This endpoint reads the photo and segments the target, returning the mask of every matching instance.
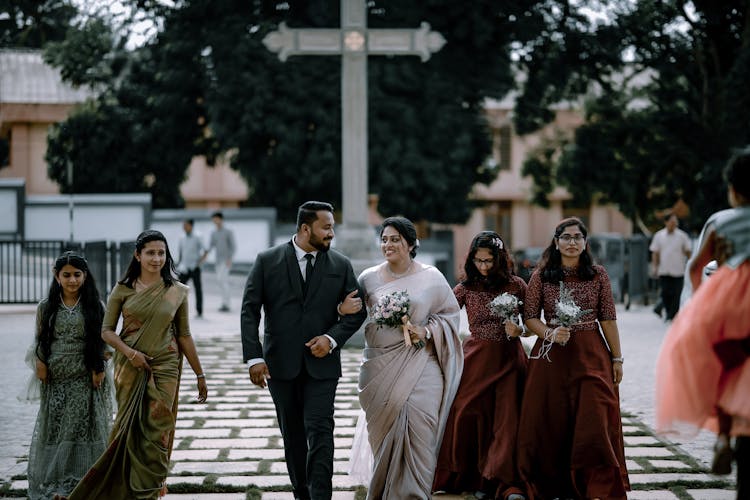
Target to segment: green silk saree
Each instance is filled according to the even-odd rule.
[[[138,371],[122,353],[116,352],[114,358],[116,395],[118,410],[107,449],[69,496],[69,500],[157,499],[162,490],[168,472],[175,427],[182,358],[177,342],[177,336],[190,335],[188,323],[187,287],[177,282],[168,288],[160,281],[139,292],[119,283],[115,286],[109,299],[102,328],[115,331],[120,314],[123,320],[120,337],[126,344],[150,357],[151,371]]]

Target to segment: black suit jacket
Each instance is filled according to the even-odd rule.
[[[307,294],[303,299],[301,274],[292,241],[264,251],[258,255],[247,281],[243,299],[241,315],[241,331],[243,350],[243,359],[263,358],[268,366],[271,377],[281,380],[290,380],[296,377],[304,366],[310,376],[317,379],[339,378],[341,374],[340,349],[357,330],[366,318],[366,310],[364,306],[359,313],[339,318],[336,308],[352,290],[359,289],[359,297],[363,297],[363,291],[359,287],[350,262],[346,257],[332,249],[326,252],[318,252]],[[337,343],[337,347],[330,355],[317,359],[304,344],[312,338],[324,334],[331,336]],[[259,328],[261,305],[265,314],[263,342],[262,347],[259,338]]]

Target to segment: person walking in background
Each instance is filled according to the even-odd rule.
[[[630,487],[625,461],[618,386],[623,376],[623,360],[610,281],[604,267],[594,264],[587,243],[587,227],[575,217],[561,220],[529,283],[524,308],[526,328],[539,337],[531,353],[521,413],[517,447],[520,473],[527,486],[527,492],[536,499],[571,498],[602,499],[625,499]],[[546,324],[540,320],[543,311]]]
[[[676,215],[670,213],[665,219],[665,227],[655,233],[649,248],[652,253],[652,267],[651,271],[653,276],[658,276],[661,290],[661,301],[666,314],[666,320],[671,321],[678,312],[680,305],[680,297],[683,287],[685,267],[691,252],[691,242],[688,234],[678,228],[678,219]]]
[[[105,374],[106,355],[104,342],[101,337],[101,328],[104,311],[93,277],[84,258],[75,252],[66,252],[56,259],[53,270],[54,276],[47,296],[37,307],[34,357],[36,374],[41,384],[41,400],[29,451],[28,470],[28,495],[31,500],[48,500],[56,495],[68,495],[105,449],[112,423],[113,406],[110,394],[112,382]]]
[[[474,492],[476,498],[524,500],[516,465],[516,438],[527,365],[527,357],[519,338],[524,329],[513,320],[522,314],[527,282],[512,273],[512,263],[505,244],[498,234],[492,231],[483,231],[473,238],[464,266],[464,279],[453,290],[460,307],[465,307],[468,316],[470,336],[463,341],[464,367],[460,385],[449,415],[438,460],[433,490],[460,493],[465,491]],[[512,295],[518,303],[517,308],[505,319],[492,314],[489,303],[502,294]]]
[[[333,206],[327,203],[308,200],[298,208],[297,231],[289,241],[260,253],[247,280],[241,311],[241,328],[243,359],[248,365],[251,382],[262,388],[268,385],[274,404],[284,443],[286,463],[295,498],[306,500],[324,500],[332,498],[334,402],[338,380],[341,376],[341,348],[360,326],[367,315],[360,302],[359,311],[340,318],[336,308],[347,298],[361,294],[350,262],[345,256],[330,248],[334,233]],[[262,307],[265,314],[264,340],[261,344],[259,330]]]
[[[179,240],[177,266],[179,281],[185,285],[192,279],[196,297],[196,302],[197,318],[201,318],[203,310],[203,301],[201,271],[201,265],[206,256],[206,252],[202,240],[194,231],[194,219],[187,219],[183,222],[184,236]]]
[[[366,418],[367,425],[358,425],[353,443],[364,443],[354,451],[349,474],[361,477],[370,476],[367,499],[429,499],[440,445],[450,409],[460,381],[463,364],[463,352],[458,334],[459,322],[459,306],[444,276],[434,267],[414,260],[418,246],[416,229],[412,222],[402,217],[389,217],[382,222],[381,249],[386,261],[362,272],[359,281],[373,319],[365,327],[365,346],[359,379],[359,399]],[[369,464],[368,453],[373,455],[373,469],[365,471],[358,470],[358,464]],[[398,323],[380,321],[395,315]],[[402,312],[407,302],[408,314]],[[368,439],[362,437],[366,431]]]
[[[224,226],[224,218],[222,212],[218,211],[212,214],[211,218],[216,227],[210,236],[209,246],[202,257],[204,261],[209,252],[213,249],[215,250],[215,256],[216,276],[221,292],[221,305],[219,309],[220,312],[230,312],[230,287],[229,276],[232,264],[232,260],[236,250],[236,245],[234,235],[232,231]]]
[[[183,356],[187,359],[195,375],[198,389],[198,402],[203,403],[207,397],[206,379],[190,332],[188,318],[188,288],[175,280],[173,261],[164,234],[149,229],[138,236],[134,254],[124,276],[114,287],[109,297],[100,336],[117,351],[114,356],[116,392],[118,409],[108,448],[70,494],[69,500],[110,500],[155,499],[166,494],[166,483],[174,435]],[[122,329],[119,335],[114,331],[122,315]]]
[[[737,499],[750,499],[750,360],[750,289],[750,146],[733,155],[725,170],[731,209],[718,212],[709,217],[702,234],[703,245],[699,247],[688,268],[694,291],[667,333],[656,363],[656,415],[657,431],[663,433],[694,433],[702,427],[718,433],[712,470],[715,474],[730,474],[733,454],[737,464]],[[721,265],[712,276],[701,284],[701,271],[706,263],[714,258]],[[731,448],[730,435],[736,437],[734,454]]]

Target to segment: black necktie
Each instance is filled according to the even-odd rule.
[[[313,268],[313,261],[314,255],[309,253],[304,256],[307,261],[306,263],[304,280],[303,285],[303,293],[306,294],[308,289],[308,284],[312,276]]]

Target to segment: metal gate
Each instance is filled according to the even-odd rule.
[[[132,241],[119,243],[103,241],[85,242],[11,240],[13,241],[0,241],[0,303],[36,303],[47,296],[53,276],[52,271],[56,258],[66,251],[72,250],[80,253],[87,259],[90,271],[95,280],[101,297],[104,301],[115,283],[121,276],[131,259],[135,245]]]

